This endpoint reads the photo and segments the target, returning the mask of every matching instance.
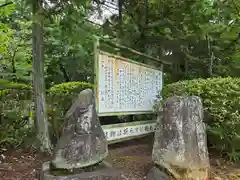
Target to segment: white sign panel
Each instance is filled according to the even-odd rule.
[[[103,126],[103,129],[106,137],[108,141],[120,140],[121,139],[138,136],[148,134],[154,132],[156,123],[151,123],[147,124],[142,124],[131,126],[132,125],[120,127],[106,128],[105,127],[107,126]]]
[[[132,62],[124,58],[116,56],[100,51],[98,59],[98,70],[97,89],[97,93],[98,115],[104,115],[113,113],[130,114],[152,112],[153,105],[158,93],[162,88],[162,71],[148,67],[142,64],[136,62]]]

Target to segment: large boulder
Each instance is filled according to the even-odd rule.
[[[155,134],[155,139],[153,149],[152,157],[155,164],[165,169],[173,176],[177,179],[192,180],[204,180],[208,178],[210,165],[206,140],[206,132],[205,126],[203,122],[203,108],[202,103],[200,98],[195,96],[187,97],[179,97],[175,96],[170,98],[164,103],[162,111],[161,116],[158,117]]]
[[[65,169],[74,169],[81,168],[89,166],[94,165],[102,161],[108,154],[107,140],[106,139],[98,118],[95,107],[95,99],[93,93],[91,89],[86,89],[80,93],[75,101],[66,114],[65,119],[66,120],[62,135],[58,142],[54,152],[54,157],[51,163],[52,167],[56,168]]]

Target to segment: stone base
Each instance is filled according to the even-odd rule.
[[[42,169],[40,175],[40,180],[120,180],[122,179],[121,175],[121,171],[113,168],[109,167],[106,166],[97,170],[95,170],[91,172],[76,173],[65,175],[55,175],[50,173],[49,168],[49,162],[45,162],[44,164],[43,162]]]
[[[150,180],[170,180],[170,177],[165,173],[156,167],[153,167],[149,172],[147,175],[147,178],[145,179]]]

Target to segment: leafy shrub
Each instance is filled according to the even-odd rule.
[[[53,86],[47,91],[48,109],[49,119],[51,127],[51,132],[50,130],[51,136],[53,141],[57,139],[59,136],[62,129],[63,122],[64,116],[66,112],[70,107],[71,106],[73,101],[80,92],[81,91],[88,88],[93,88],[93,84],[92,84],[85,82],[67,82],[69,83],[64,83]]]
[[[164,99],[174,95],[196,95],[202,98],[203,103],[204,107],[205,117],[204,121],[207,123],[208,129],[207,128],[209,145],[222,152],[224,152],[233,160],[240,159],[240,110],[240,78],[233,78],[229,77],[227,78],[220,78],[202,79],[198,79],[186,81],[182,81],[171,84],[165,86],[162,92],[162,95]]]
[[[0,145],[20,145],[25,140],[29,133],[32,133],[31,128],[27,128],[25,125],[29,123],[23,118],[32,114],[31,104],[33,104],[32,99],[32,95],[31,86],[24,84],[12,82],[5,80],[0,79],[0,117]],[[92,84],[84,82],[71,82],[52,86],[47,92],[47,100],[49,120],[50,130],[50,135],[53,139],[58,138],[60,132],[62,128],[63,118],[66,112],[71,105],[74,99],[80,91],[87,88],[91,88],[94,86]]]
[[[50,88],[47,92],[49,103],[52,105],[56,105],[56,107],[61,108],[63,108],[64,112],[63,110],[64,114],[70,106],[71,106],[72,102],[79,92],[87,88],[93,88],[93,85],[89,83],[85,82],[67,82],[69,83],[64,83],[56,85]],[[60,105],[61,107],[58,106]]]
[[[11,89],[23,89],[27,90],[25,89],[29,90],[32,89],[30,88],[32,87],[26,84],[18,83],[9,81],[4,79],[0,79],[0,88],[3,89],[8,89],[6,88]]]
[[[18,145],[22,143],[24,139],[28,136],[29,128],[25,127],[29,122],[23,117],[29,115],[31,104],[32,103],[31,98],[31,86],[24,84],[11,82],[4,80],[0,79],[0,88],[1,86],[0,95],[0,146],[5,145]]]

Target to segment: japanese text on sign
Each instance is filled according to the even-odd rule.
[[[97,93],[98,111],[99,115],[103,115],[108,113],[112,113],[133,114],[136,112],[152,112],[153,105],[158,93],[162,88],[162,72],[159,70],[153,69],[137,63],[131,62],[121,57],[117,57],[104,52],[99,51],[98,62],[98,75],[97,84],[98,88]]]
[[[142,135],[154,132],[156,123],[151,123],[149,124],[145,124],[132,126],[118,127],[114,128],[110,128],[104,129],[104,125],[103,128],[104,132],[107,139],[109,141],[117,140],[122,139],[127,137],[136,136]]]

